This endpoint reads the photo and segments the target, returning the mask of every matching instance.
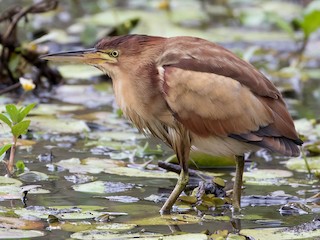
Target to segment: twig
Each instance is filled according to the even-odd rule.
[[[181,170],[181,167],[179,165],[166,162],[162,161],[158,161],[158,166],[169,171],[174,172],[178,174],[180,174]],[[212,176],[209,176],[205,174],[201,173],[198,173],[200,172],[192,169],[189,169],[189,174],[191,177],[195,177],[203,179],[203,180],[208,179],[212,179]]]
[[[0,42],[3,47],[1,53],[0,64],[11,80],[11,83],[16,83],[17,79],[14,76],[9,67],[9,63],[10,57],[13,51],[15,51],[16,47],[20,45],[17,40],[16,28],[18,23],[22,18],[27,16],[27,14],[32,13],[40,13],[49,11],[57,7],[59,1],[55,0],[45,0],[41,2],[33,4],[33,5],[23,8],[19,6],[10,8],[0,16],[0,22],[7,20],[11,21],[10,22],[4,34],[0,34]],[[43,70],[40,67],[39,70],[44,72],[46,77],[51,80],[50,76],[56,76],[53,71],[47,69]],[[57,78],[52,77],[56,82],[60,82],[59,75]],[[12,88],[7,88],[6,91],[12,90]],[[33,62],[29,62],[34,65]],[[17,86],[13,87],[16,88]]]
[[[21,85],[19,81],[18,83],[16,83],[4,89],[0,90],[0,95],[4,94],[5,93],[9,92],[20,87],[20,86]]]

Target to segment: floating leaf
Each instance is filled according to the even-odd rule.
[[[305,162],[302,158],[291,158],[291,159],[287,161],[286,165],[288,169],[297,171],[302,172],[308,172]],[[313,172],[318,171],[320,170],[320,156],[315,156],[317,157],[307,157],[307,161],[311,171]]]
[[[45,235],[44,232],[33,230],[28,230],[10,229],[4,229],[0,228],[0,239],[23,239],[27,238],[40,237]]]
[[[121,166],[126,166],[126,164],[125,163],[121,161],[117,161],[109,159],[89,158],[84,159],[80,161],[80,159],[76,158],[70,158],[72,159],[62,160],[55,164],[57,165],[64,168],[69,170],[72,173],[98,173],[103,172],[107,169],[111,168],[115,168]]]
[[[65,114],[71,112],[82,110],[84,109],[84,107],[80,105],[69,105],[55,104],[51,104],[48,103],[44,104],[40,104],[31,112],[35,115],[48,115]],[[80,119],[83,120],[85,119]]]
[[[80,221],[74,222],[64,221],[57,224],[56,223],[56,227],[65,231],[74,232],[86,231],[91,230],[97,229],[100,230],[107,230],[113,233],[121,232],[125,230],[130,230],[136,227],[138,225],[132,224],[119,223],[105,222],[92,222],[84,221],[78,222]]]
[[[209,215],[205,215],[201,218],[204,220],[209,221],[229,221],[231,220],[229,216],[215,216]]]
[[[168,215],[162,215],[152,217],[148,217],[140,219],[136,219],[128,222],[143,226],[150,225],[176,225],[193,224],[201,222],[201,218],[197,216],[188,214],[172,214]]]
[[[116,182],[110,182],[96,181],[94,182],[76,185],[72,186],[72,188],[76,191],[94,193],[112,193],[123,192],[133,188],[135,184]]]
[[[213,177],[213,182],[218,185],[222,187],[225,187],[225,180],[221,179],[223,178],[216,177],[214,179]]]
[[[18,177],[25,182],[32,182],[45,181],[49,179],[49,176],[46,174],[41,172],[35,171],[27,171],[29,172],[25,172],[19,175]]]
[[[278,184],[276,185],[288,184],[288,181],[285,179],[293,175],[293,173],[289,171],[276,169],[255,169],[249,172],[244,172],[243,178],[245,182],[245,184],[260,185],[273,185]]]
[[[197,202],[197,197],[193,196],[180,196],[178,199],[181,201],[191,204],[193,204]]]
[[[103,224],[99,225],[98,224],[96,228],[102,230],[108,230],[117,231],[130,230],[136,227],[138,225],[134,224],[117,223],[109,223],[107,224]]]
[[[3,186],[21,186],[22,184],[22,182],[16,179],[2,176],[0,176],[0,187]]]
[[[302,232],[296,231],[287,231],[286,228],[267,228],[263,229],[261,228],[258,228],[254,229],[241,229],[240,234],[256,239],[263,240],[277,240],[281,239],[282,240],[303,239],[315,239],[316,237],[320,237],[320,229],[311,231],[300,231]]]
[[[66,119],[64,118],[58,119],[51,116],[32,116],[27,119],[31,120],[30,128],[37,131],[44,131],[48,133],[78,133],[89,132],[90,130],[84,121],[72,119]]]
[[[7,185],[9,186],[0,186],[0,199],[4,199],[8,200],[15,199],[19,199],[22,197],[22,193],[27,189],[29,194],[44,194],[49,193],[51,192],[45,189],[39,188],[39,185],[26,185],[21,187],[17,186]]]
[[[84,231],[75,233],[71,235],[72,238],[79,239],[89,240],[90,239],[103,239],[107,240],[112,239],[122,240],[133,239],[140,239],[157,240],[161,239],[162,240],[206,240],[208,239],[207,235],[194,233],[175,235],[170,235],[168,236],[157,233],[150,233],[146,232],[142,233],[143,232],[135,233],[129,233],[115,234],[105,230],[92,230],[90,231]]]
[[[284,170],[272,169],[256,169],[249,172],[245,172],[244,174],[244,178],[246,179],[251,178],[260,179],[264,179],[281,178],[285,178],[290,177],[293,175],[292,172]]]
[[[111,104],[114,99],[114,98],[113,94],[105,92],[99,92],[95,90],[92,86],[88,85],[62,85],[56,88],[56,93],[53,97],[58,100],[63,100],[63,102],[75,104],[79,104],[92,108],[97,107],[103,105],[111,105]]]
[[[34,221],[17,218],[9,217],[1,217],[0,215],[0,229],[3,228],[9,229],[7,228],[14,229],[21,229],[25,230],[32,229],[43,229],[44,227],[44,223],[40,221]],[[1,236],[0,238],[1,240]]]
[[[126,163],[122,161],[117,160],[117,161],[109,159],[88,158],[81,161],[77,158],[71,158],[73,159],[63,160],[59,161],[59,162],[55,164],[69,170],[69,171],[73,173],[98,173],[103,172],[111,174],[115,174],[125,176],[138,177],[159,178],[163,178],[174,179],[178,178],[178,175],[174,173],[161,170],[150,170],[135,168],[126,167]]]
[[[138,202],[139,200],[138,198],[129,196],[105,196],[107,197],[102,197],[110,201],[113,201],[125,203],[131,203]]]
[[[31,217],[29,216],[37,217],[43,219],[47,219],[49,215],[53,215],[57,217],[59,219],[72,219],[76,220],[85,219],[92,219],[99,216],[103,214],[103,212],[100,212],[92,210],[85,210],[79,207],[67,207],[63,208],[51,207],[31,206],[33,207],[22,208],[24,209],[18,209],[14,210],[15,213],[23,217]]]
[[[131,141],[145,138],[146,137],[142,135],[134,132],[123,132],[114,131],[110,132],[93,132],[89,134],[89,137],[92,138],[99,138],[99,141],[108,141],[112,140],[121,141]]]

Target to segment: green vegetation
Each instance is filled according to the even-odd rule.
[[[14,171],[14,162],[15,152],[17,144],[17,141],[20,136],[21,135],[26,133],[30,124],[30,120],[25,120],[25,118],[31,110],[36,106],[35,102],[24,107],[17,108],[17,106],[13,104],[6,105],[6,113],[0,113],[0,120],[4,123],[8,125],[11,131],[12,137],[12,144],[8,144],[4,146],[0,150],[0,156],[3,156],[6,151],[11,148],[9,160],[4,162],[7,170],[8,175],[12,175]],[[18,164],[20,170],[25,168],[21,164]]]

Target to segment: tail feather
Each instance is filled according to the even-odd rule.
[[[293,140],[285,137],[270,137],[266,136],[262,137],[260,141],[252,141],[253,137],[249,137],[249,135],[253,134],[254,135],[252,132],[251,134],[237,135],[233,134],[229,136],[233,138],[244,142],[246,142],[275,152],[288,156],[299,156],[300,154],[300,150],[298,146],[303,144],[302,140],[298,139]]]

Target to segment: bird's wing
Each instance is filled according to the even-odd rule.
[[[251,65],[240,59],[230,52],[216,45],[211,45],[215,54],[206,51],[199,55],[200,51],[190,52],[182,57],[166,55],[166,59],[161,59],[162,65],[160,71],[161,82],[165,100],[172,111],[176,119],[191,131],[201,136],[228,136],[263,147],[289,155],[297,155],[298,151],[296,144],[301,144],[294,127],[291,117],[287,111],[281,95],[270,81]]]

